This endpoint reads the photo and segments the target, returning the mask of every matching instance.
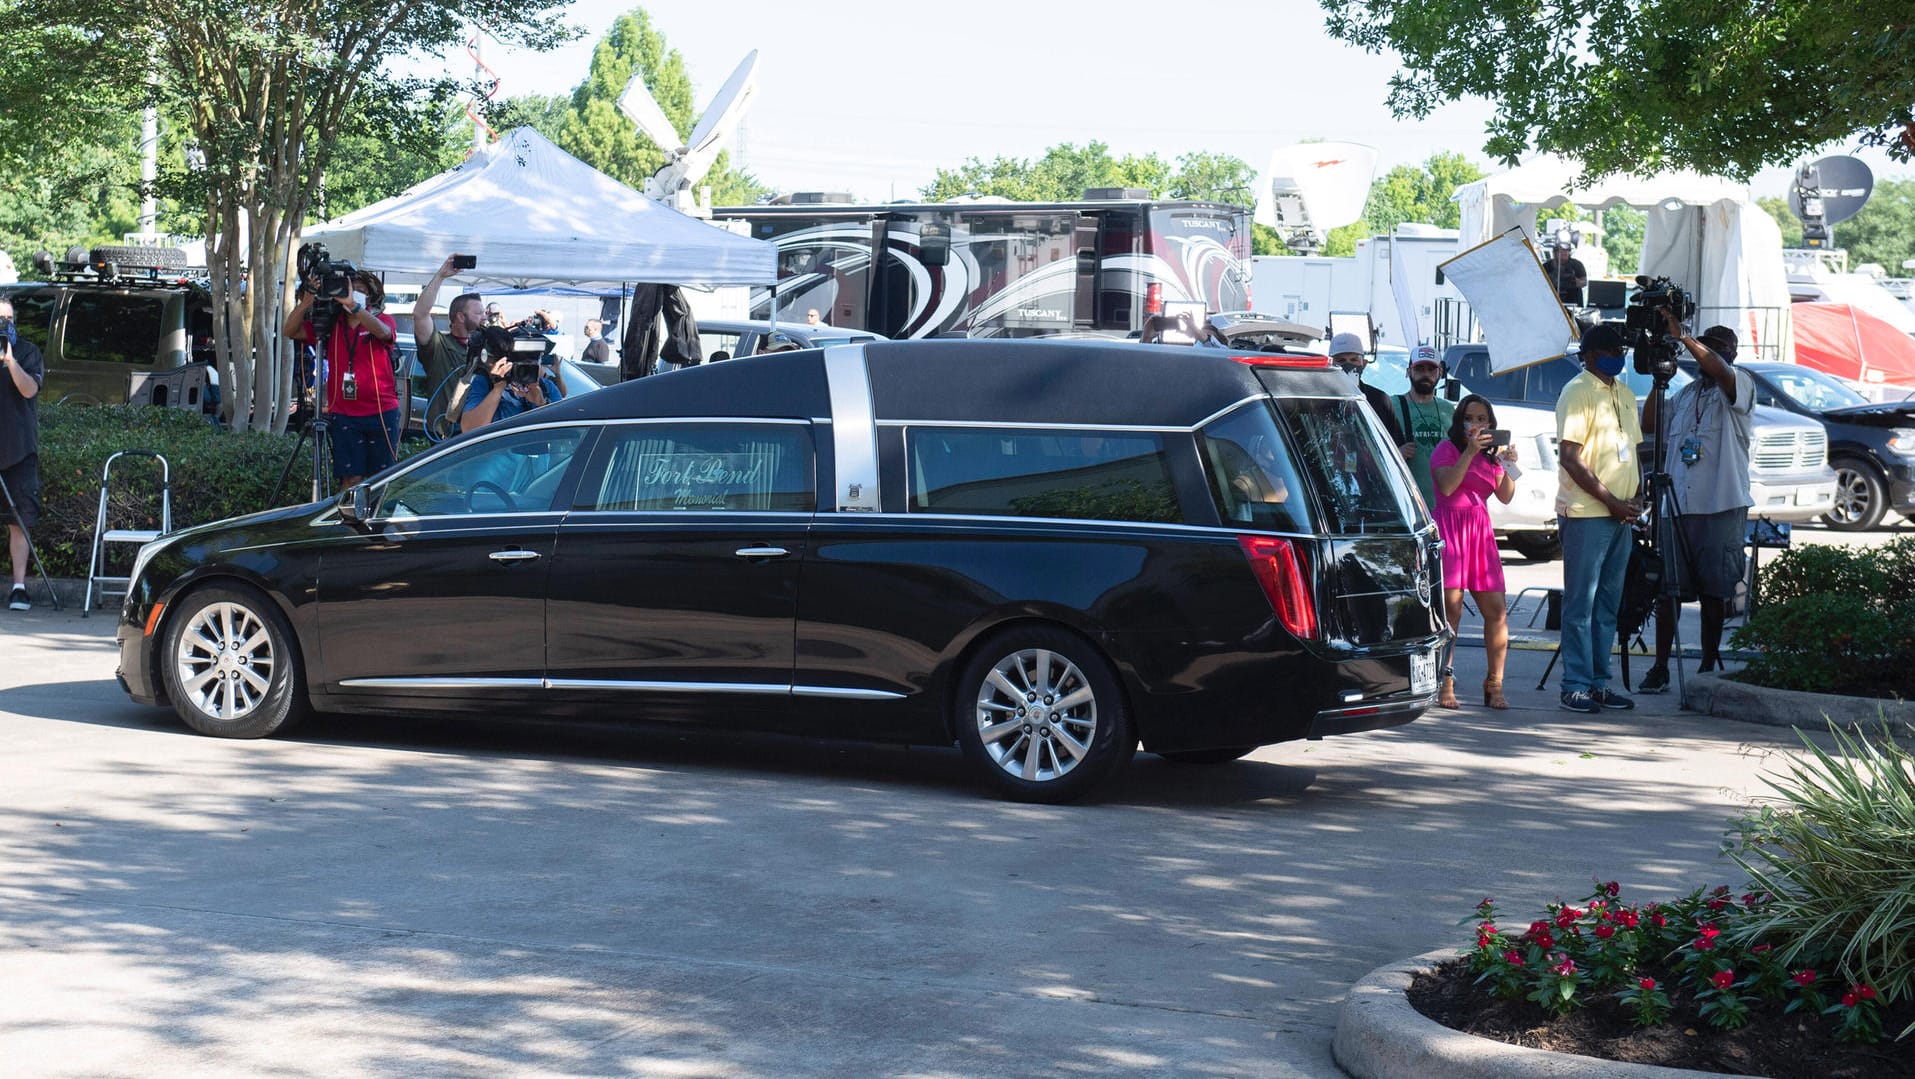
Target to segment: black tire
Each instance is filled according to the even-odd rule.
[[[1259,748],[1258,746],[1244,746],[1190,751],[1161,751],[1157,755],[1169,762],[1185,765],[1209,765],[1226,763],[1240,759]]]
[[[1821,519],[1832,529],[1842,531],[1862,531],[1875,528],[1884,517],[1887,507],[1887,494],[1883,478],[1869,462],[1857,458],[1843,457],[1832,460],[1831,464],[1837,474],[1837,487],[1833,509]]]
[[[202,734],[229,738],[261,738],[280,733],[305,717],[309,709],[304,692],[302,663],[291,631],[277,607],[261,593],[240,585],[214,585],[190,593],[169,612],[158,661],[168,696],[185,724]]]
[[[1056,804],[1078,800],[1121,770],[1135,753],[1136,739],[1118,679],[1107,661],[1086,639],[1054,627],[1029,626],[1010,630],[984,641],[959,675],[953,691],[954,724],[960,747],[988,784],[1016,801]],[[1072,701],[1065,709],[1053,709],[1061,701]]]
[[[91,249],[89,256],[92,263],[96,265],[107,262],[113,263],[120,271],[141,270],[183,271],[188,267],[185,252],[176,247],[153,247],[102,245]]]
[[[1562,554],[1560,534],[1553,532],[1518,532],[1510,534],[1508,544],[1526,558],[1535,561],[1552,561],[1560,558]]]

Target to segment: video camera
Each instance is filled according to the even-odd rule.
[[[513,365],[505,380],[522,387],[536,384],[540,379],[546,355],[552,350],[554,343],[540,330],[531,327],[532,317],[508,327],[487,326],[481,328],[468,339],[468,359],[470,373],[490,376],[492,364],[499,359],[511,359]]]
[[[353,280],[359,271],[350,261],[332,260],[324,243],[314,241],[303,244],[297,252],[296,266],[301,288],[312,291],[320,301],[327,301],[349,297],[352,293]],[[315,302],[311,315],[316,332],[323,337],[330,332],[337,312],[336,303]]]
[[[1670,334],[1665,312],[1674,312],[1677,322],[1685,322],[1694,317],[1696,309],[1694,299],[1665,276],[1654,277],[1637,276],[1638,289],[1630,299],[1625,312],[1625,332],[1634,356],[1634,367],[1637,373],[1650,376],[1660,383],[1666,383],[1677,371],[1677,357],[1681,352],[1678,338]]]

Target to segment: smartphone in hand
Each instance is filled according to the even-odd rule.
[[[476,255],[454,254],[452,261],[453,268],[457,270],[468,270],[476,268]]]
[[[1492,441],[1491,445],[1494,447],[1502,447],[1509,446],[1512,442],[1512,436],[1511,431],[1504,429],[1494,429],[1492,432]]]

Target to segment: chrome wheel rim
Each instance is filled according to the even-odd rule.
[[[194,614],[179,636],[174,660],[179,686],[189,702],[203,714],[223,721],[246,717],[261,706],[271,686],[276,661],[269,629],[253,611],[237,603],[214,603]]]
[[[1865,478],[1856,470],[1843,468],[1836,470],[1837,490],[1829,516],[1838,523],[1854,523],[1863,519],[1869,508],[1869,491]]]
[[[979,688],[974,715],[980,741],[986,753],[1004,772],[1031,782],[1052,782],[1072,772],[1089,754],[1097,728],[1096,694],[1082,671],[1066,657],[1045,649],[1026,649],[1004,657],[990,669]]]

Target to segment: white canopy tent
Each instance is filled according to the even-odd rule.
[[[736,286],[773,283],[776,278],[775,247],[675,211],[579,161],[529,127],[519,127],[454,168],[387,199],[304,231],[303,240],[326,243],[330,256],[399,281],[428,279],[452,252],[476,255],[477,267],[455,278],[461,289],[522,289],[564,285],[616,293],[621,285],[637,283],[703,286]]]
[[[1516,227],[1536,242],[1539,211],[1567,203],[1598,210],[1625,204],[1647,211],[1639,274],[1667,277],[1696,297],[1699,326],[1723,324],[1737,329],[1745,353],[1793,362],[1790,296],[1779,228],[1771,217],[1752,202],[1747,188],[1724,179],[1683,171],[1647,177],[1612,176],[1578,187],[1579,164],[1559,157],[1544,156],[1509,171],[1459,188],[1455,195],[1462,216],[1458,251],[1465,251]]]

